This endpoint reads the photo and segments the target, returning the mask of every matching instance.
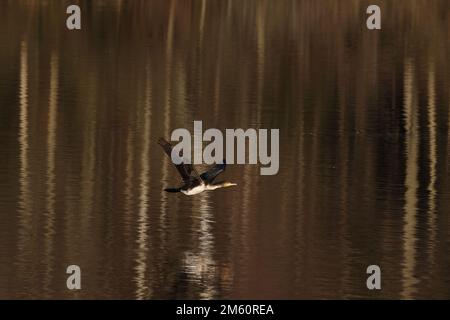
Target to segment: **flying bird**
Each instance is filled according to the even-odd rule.
[[[226,164],[225,159],[222,163],[213,165],[210,169],[199,175],[198,173],[192,165],[183,163],[179,164],[174,164],[180,175],[183,182],[182,186],[175,188],[166,188],[164,191],[173,193],[180,192],[186,195],[193,195],[198,194],[204,191],[213,190],[220,188],[228,187],[237,185],[236,183],[228,182],[214,182],[216,177],[225,170]],[[163,138],[160,138],[158,143],[163,149],[170,159],[173,146]]]

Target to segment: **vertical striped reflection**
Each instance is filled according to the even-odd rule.
[[[142,142],[141,167],[139,178],[139,194],[138,217],[138,231],[137,242],[138,246],[137,257],[137,264],[135,268],[135,281],[137,286],[136,291],[136,299],[146,299],[151,298],[152,294],[151,288],[148,284],[149,282],[146,276],[148,265],[147,261],[148,245],[148,239],[149,225],[148,221],[149,191],[149,157],[150,139],[151,111],[151,85],[149,68],[147,65],[146,72],[146,80],[144,111],[144,120],[141,140]]]
[[[257,127],[261,126],[261,112],[262,106],[263,90],[265,70],[266,43],[265,40],[265,12],[266,2],[262,3],[260,1],[257,5],[256,18],[256,55],[257,89],[257,95],[256,118]],[[262,7],[264,4],[264,10]]]
[[[172,65],[173,45],[175,10],[175,5],[176,1],[171,1],[169,12],[169,19],[167,27],[167,40],[165,54],[166,63],[165,64],[165,80],[163,124],[164,138],[170,140],[170,126],[172,103],[171,99],[172,87]],[[166,248],[166,237],[167,213],[169,200],[166,192],[161,189],[161,203],[159,221],[159,227],[161,244],[160,247],[162,251]],[[169,174],[169,161],[168,157],[163,157],[162,172],[162,181],[167,182]]]
[[[428,192],[428,209],[427,218],[430,241],[429,239],[430,248],[429,246],[430,268],[434,263],[434,250],[437,232],[436,227],[436,206],[437,196],[436,183],[437,177],[436,173],[437,161],[437,136],[436,113],[436,96],[435,79],[434,62],[429,63],[427,90],[428,92],[428,103],[427,107],[428,111],[429,150],[428,148],[429,155],[429,183],[427,188]]]
[[[350,228],[351,217],[348,212],[349,200],[351,192],[351,187],[349,184],[349,178],[351,170],[349,158],[350,150],[349,140],[346,133],[348,129],[347,123],[348,115],[348,111],[347,107],[349,99],[346,88],[347,69],[337,71],[339,76],[338,85],[338,104],[339,116],[338,129],[339,135],[338,140],[339,150],[337,159],[339,169],[338,179],[340,186],[338,193],[339,195],[339,227],[341,235],[347,235],[351,233]],[[351,248],[351,244],[348,237],[342,236],[340,243],[341,257],[344,262],[342,266],[340,280],[340,294],[345,298],[349,298],[348,293],[351,282],[352,270],[348,257],[352,256]],[[344,54],[339,51],[338,59],[344,60],[342,64],[346,63]]]
[[[202,46],[204,33],[205,18],[206,8],[206,0],[201,0],[201,11],[199,28],[200,40],[200,47]]]
[[[402,297],[405,299],[412,299],[415,292],[414,286],[416,281],[414,276],[416,265],[416,247],[417,207],[418,199],[417,194],[419,185],[418,176],[419,129],[418,114],[418,108],[415,94],[414,67],[409,59],[405,60],[404,89],[404,112],[406,141],[405,160],[406,158],[405,190],[404,201],[405,199],[404,212],[403,245],[404,258],[403,259],[402,277],[403,283]]]
[[[29,121],[28,98],[28,46],[26,41],[21,42],[20,57],[20,74],[19,107],[20,107],[18,140],[20,152],[19,157],[20,166],[19,179],[19,220],[18,259],[18,267],[17,271],[22,279],[22,290],[25,291],[28,289],[27,282],[27,275],[29,268],[34,268],[30,264],[30,259],[29,255],[32,251],[30,247],[32,243],[32,223],[30,187],[28,154],[29,148]]]
[[[57,128],[57,116],[58,112],[57,107],[58,83],[58,57],[56,53],[52,53],[50,64],[50,79],[49,102],[48,116],[47,137],[47,151],[46,186],[46,196],[45,225],[44,230],[45,243],[44,256],[46,269],[44,283],[44,291],[48,294],[53,272],[53,265],[54,261],[53,256],[53,250],[55,230],[54,228],[55,218],[55,163]]]
[[[20,103],[19,137],[20,157],[20,205],[22,213],[22,218],[24,218],[30,214],[29,209],[29,168],[28,161],[29,139],[28,129],[29,125],[28,120],[28,49],[27,44],[25,41],[21,43],[20,60],[20,89],[19,93]]]
[[[187,275],[200,287],[198,299],[205,299],[207,300],[215,298],[217,294],[215,284],[216,266],[216,262],[213,255],[214,251],[214,237],[212,231],[213,216],[211,212],[211,207],[209,203],[209,193],[203,193],[198,196],[198,200],[194,204],[194,210],[200,214],[199,223],[194,224],[199,227],[196,229],[194,233],[199,235],[198,242],[198,249],[194,251],[186,251],[183,263],[185,267]]]
[[[447,126],[448,130],[447,137],[447,157],[446,161],[447,165],[446,167],[446,171],[449,172],[450,170],[449,166],[450,166],[450,128],[450,104],[449,102],[448,111],[448,120]],[[449,89],[449,94],[448,101],[450,101],[450,91]]]
[[[82,129],[82,142],[81,159],[82,163],[79,183],[80,185],[80,191],[79,229],[79,237],[82,243],[92,243],[95,238],[93,230],[94,230],[96,215],[93,214],[96,197],[96,192],[95,188],[96,182],[97,144],[97,119],[98,91],[98,69],[93,65],[86,77],[86,88],[89,88],[89,93],[86,98],[85,106],[83,111],[84,117]],[[83,256],[97,256],[99,246],[93,246],[88,248],[82,247]]]
[[[125,197],[124,212],[124,237],[126,242],[125,246],[128,251],[130,242],[129,241],[132,235],[132,230],[131,230],[133,218],[133,209],[134,195],[133,191],[134,165],[133,166],[135,154],[134,150],[135,146],[134,140],[133,133],[129,125],[127,129],[126,150],[126,175],[124,183],[124,193]]]

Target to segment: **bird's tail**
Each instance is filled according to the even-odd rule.
[[[163,146],[165,145],[170,144],[170,143],[166,141],[163,137],[160,137],[158,140],[158,144],[162,145]]]

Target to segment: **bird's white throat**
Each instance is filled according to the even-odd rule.
[[[208,189],[207,188],[204,184],[201,184],[191,189],[185,190],[181,190],[182,193],[186,195],[193,195],[198,194]]]

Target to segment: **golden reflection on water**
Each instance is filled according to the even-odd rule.
[[[135,151],[135,145],[134,141],[133,132],[129,126],[127,128],[126,151],[126,167],[125,171],[124,192],[125,197],[124,212],[124,232],[125,244],[128,251],[130,248],[130,238],[132,238],[133,232],[132,233],[133,210],[134,194],[133,190],[134,172],[134,165]]]
[[[50,67],[50,85],[48,118],[47,137],[47,168],[46,172],[47,177],[46,184],[46,210],[45,233],[45,257],[47,260],[45,264],[47,268],[44,283],[44,290],[47,294],[50,290],[50,286],[53,272],[54,272],[54,257],[55,213],[56,186],[55,179],[56,175],[55,170],[56,160],[57,130],[58,100],[57,102],[59,87],[59,76],[58,55],[55,51],[51,56]]]
[[[348,180],[346,178],[349,174],[349,144],[347,135],[344,133],[348,131],[348,128],[346,121],[347,117],[346,116],[348,97],[345,90],[341,88],[338,102],[339,112],[339,128],[338,126],[339,142],[338,140],[340,150],[338,164],[340,175],[339,180],[344,182],[339,189],[339,207],[338,209],[340,234],[348,234],[350,219],[348,210],[346,210],[346,205],[348,202],[350,193]],[[350,263],[344,262],[342,267],[341,278],[342,287],[345,288],[349,285],[352,274],[351,273]],[[347,239],[342,239],[340,242],[341,255],[344,257],[349,256],[351,253],[349,242]],[[346,85],[347,74],[345,69],[339,76],[340,76],[339,82],[342,87]],[[344,289],[342,294],[345,294]]]
[[[405,62],[404,87],[405,95],[404,107],[406,150],[405,151],[406,170],[405,179],[405,188],[404,223],[403,248],[404,252],[403,271],[403,285],[402,296],[406,299],[411,299],[415,291],[416,277],[416,258],[417,240],[416,236],[417,224],[417,211],[418,201],[417,194],[419,185],[418,178],[419,129],[418,116],[418,105],[415,88],[415,69],[412,61],[408,58]]]
[[[427,110],[428,108],[428,120],[429,142],[429,183],[427,188],[428,192],[428,225],[430,241],[429,247],[430,257],[430,266],[433,267],[434,263],[434,249],[436,241],[437,232],[436,221],[437,220],[436,213],[437,189],[436,191],[437,173],[437,168],[436,168],[438,160],[437,153],[437,135],[436,128],[437,130],[436,115],[436,106],[435,99],[436,99],[434,62],[430,61],[428,69],[428,81],[427,85],[428,103]]]
[[[137,253],[136,269],[135,281],[137,286],[136,291],[136,299],[147,299],[151,298],[153,294],[152,289],[149,285],[152,279],[148,279],[148,257],[149,239],[148,235],[150,230],[148,215],[149,201],[149,187],[150,167],[149,158],[150,144],[152,141],[150,132],[152,111],[151,80],[149,70],[147,65],[146,75],[147,79],[145,86],[145,95],[143,119],[143,126],[141,139],[142,145],[141,164],[141,169],[139,179],[140,183],[139,188],[139,213],[138,211],[137,242],[138,246]]]
[[[204,32],[205,18],[206,7],[207,1],[205,0],[201,0],[200,20],[199,26],[200,42],[200,46],[202,45]]]
[[[265,35],[264,28],[265,30],[264,18],[265,12],[263,4],[259,3],[257,7],[256,15],[257,15],[256,21],[257,41],[256,39],[257,44],[256,57],[257,63],[256,67],[257,77],[257,94],[256,111],[257,109],[256,118],[256,122],[257,126],[261,126],[261,110],[262,106],[264,77],[265,51]]]
[[[0,33],[0,105],[0,141],[3,148],[0,170],[1,251],[0,284],[8,283],[6,297],[161,298],[385,298],[448,297],[448,225],[450,130],[448,56],[448,1],[381,1],[386,12],[382,32],[368,32],[359,19],[366,14],[362,2],[308,1],[145,1],[83,2],[83,29],[78,33],[56,27],[64,24],[63,4],[44,2],[5,2],[0,18],[8,27],[8,33]],[[162,191],[180,182],[176,171],[155,141],[162,135],[168,140],[174,128],[192,129],[192,120],[202,120],[204,128],[280,128],[280,172],[275,176],[259,176],[259,166],[231,164],[219,179],[238,182],[238,186],[190,197]],[[69,293],[64,289],[67,263],[79,264],[83,271],[83,290]],[[378,263],[382,268],[383,286],[381,293],[365,290],[365,266]]]
[[[198,281],[201,285],[199,296],[200,299],[214,299],[217,295],[215,285],[215,281],[217,270],[216,262],[214,259],[214,237],[212,233],[212,224],[215,222],[211,210],[209,203],[209,193],[204,193],[199,196],[199,200],[194,205],[194,211],[199,215],[194,218],[200,220],[195,222],[194,236],[196,235],[198,243],[198,249],[194,251],[188,251],[184,253],[184,259],[183,263],[190,281]]]
[[[29,141],[29,117],[28,94],[28,81],[29,77],[28,64],[28,44],[26,40],[22,40],[20,50],[20,89],[19,93],[20,105],[20,114],[18,140],[20,148],[20,153],[19,158],[20,164],[20,168],[19,185],[20,183],[19,204],[20,205],[19,218],[18,263],[19,263],[17,270],[24,277],[23,286],[28,289],[31,285],[30,278],[26,278],[27,266],[30,262],[32,252],[33,236],[32,210],[30,194],[30,180],[29,157],[28,153],[30,148]]]
[[[98,158],[97,156],[98,138],[97,134],[98,116],[97,111],[98,95],[95,89],[93,94],[89,94],[82,109],[86,112],[87,118],[82,125],[82,142],[81,159],[82,165],[80,175],[79,196],[80,200],[79,205],[79,224],[80,228],[78,231],[82,243],[89,243],[93,244],[89,249],[81,245],[80,252],[82,257],[88,257],[97,256],[99,251],[98,246],[94,245],[96,242],[93,225],[96,218],[95,214],[96,194],[96,177],[98,170],[97,162]],[[98,89],[98,69],[93,65],[86,76],[86,86],[89,88],[94,88]],[[86,259],[82,270],[95,270],[97,264],[90,259]]]
[[[173,45],[175,14],[176,5],[177,1],[171,0],[170,3],[169,15],[167,25],[167,35],[164,56],[165,61],[164,68],[164,75],[165,79],[164,88],[163,134],[159,135],[170,140],[172,108],[173,104],[172,100],[173,68],[172,58],[173,52]],[[171,202],[170,195],[161,188],[160,195],[161,199],[160,206],[159,223],[160,249],[161,253],[166,252],[167,234],[167,223],[168,207]],[[169,181],[169,175],[173,168],[168,168],[171,166],[170,159],[164,155],[164,158],[162,166],[162,181],[166,183]]]

